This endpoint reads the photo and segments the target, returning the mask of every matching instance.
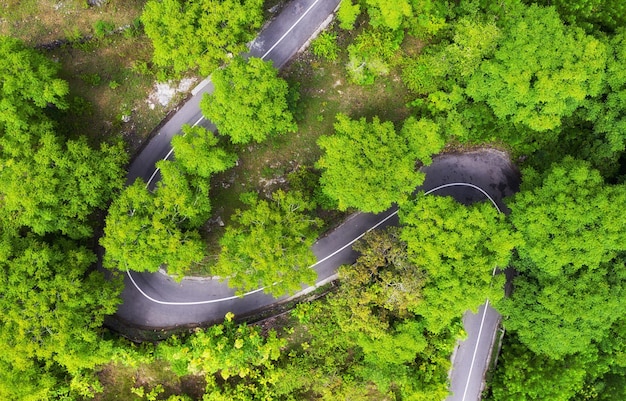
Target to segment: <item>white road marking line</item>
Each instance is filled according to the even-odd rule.
[[[309,7],[283,35],[278,40],[278,41],[260,58],[264,60],[273,49],[292,31],[295,27],[310,11],[320,0],[315,0]]]
[[[127,270],[127,274],[135,287],[144,297],[153,302],[159,304],[177,306],[184,306],[210,304],[225,301],[232,300],[236,298],[241,298],[262,291],[268,287],[262,287],[239,296],[236,295],[223,298],[199,301],[180,302],[164,301],[158,300],[148,295],[141,289],[133,278],[129,270]],[[383,219],[349,242],[340,248],[309,267],[312,268],[336,255],[355,243],[357,241],[369,232],[375,229],[394,216],[398,214],[398,210],[395,210]],[[491,196],[481,188],[473,184],[467,183],[447,183],[431,189],[425,192],[424,195],[428,195],[438,190],[450,187],[461,186],[470,187],[478,190],[486,196],[494,205],[499,212],[501,211]]]
[[[152,174],[146,185],[146,187],[149,187],[150,184],[160,170],[160,168],[156,168],[154,172]],[[170,150],[162,160],[166,160],[170,157],[174,150],[172,147]]]
[[[465,387],[462,399],[462,401],[465,401],[470,382],[471,377],[478,349],[485,320],[487,309],[489,304],[489,300],[487,300],[484,308],[481,323],[479,330],[478,337],[474,350],[472,359],[469,372],[467,377],[467,381]]]
[[[203,119],[204,121],[204,116],[202,116],[191,126],[193,127],[197,126]]]
[[[311,10],[320,0],[315,0],[309,7],[281,37],[274,43],[274,45],[260,58],[264,60],[272,50],[274,50],[286,37],[301,21]],[[159,171],[157,167],[148,181],[147,186],[149,186],[151,182]],[[201,121],[205,119],[202,115],[192,126],[194,127],[200,123]]]

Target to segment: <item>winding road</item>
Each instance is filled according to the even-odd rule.
[[[185,279],[179,284],[165,274],[128,273],[125,278],[125,287],[122,294],[123,302],[113,318],[124,326],[150,330],[172,329],[177,327],[205,325],[221,321],[228,311],[242,318],[287,298],[276,299],[257,290],[238,298],[225,283],[211,279]],[[435,191],[439,195],[450,195],[464,203],[482,201],[489,197],[499,209],[507,210],[501,199],[515,192],[519,185],[519,177],[515,168],[504,154],[490,149],[461,154],[449,154],[436,157],[431,165],[425,168],[426,179],[421,188],[426,191],[443,186]],[[340,0],[293,0],[263,30],[250,46],[250,55],[270,60],[280,69],[332,15]],[[500,317],[487,303],[475,314],[468,312],[463,320],[469,338],[458,345],[451,372],[451,395],[446,401],[478,400]],[[397,210],[393,208],[378,215],[359,213],[351,216],[340,226],[316,242],[312,248],[319,262],[312,266],[318,273],[318,287],[335,279],[338,266],[353,263],[357,256],[350,245],[369,230],[397,223]],[[151,188],[160,177],[154,163],[172,156],[171,138],[180,132],[182,124],[199,125],[213,129],[211,123],[203,118],[199,109],[199,102],[203,95],[214,90],[210,80],[205,80],[194,92],[194,96],[170,119],[132,162],[127,178],[128,185],[141,177]],[[311,291],[312,287],[295,296]]]

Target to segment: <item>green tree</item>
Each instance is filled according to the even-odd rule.
[[[582,389],[589,364],[596,362],[597,355],[590,354],[571,356],[557,360],[536,354],[517,342],[515,336],[506,339],[501,354],[499,365],[491,385],[491,393],[487,401],[503,401],[507,400],[534,401],[546,400],[563,401],[571,400],[576,393]]]
[[[602,91],[607,53],[602,42],[578,29],[564,26],[554,9],[534,6],[522,8],[521,13],[509,16],[504,22],[504,33],[493,58],[483,61],[468,81],[466,93],[476,101],[484,101],[491,107],[498,118],[509,119],[516,124],[523,124],[540,133],[560,127],[562,118],[571,116],[588,96],[597,96]]]
[[[170,360],[174,361],[179,375],[194,374],[200,374],[210,377],[217,374],[226,382],[231,378],[249,378],[254,379],[261,374],[261,369],[272,369],[276,360],[281,356],[281,349],[285,347],[287,343],[285,339],[279,339],[274,331],[270,331],[266,339],[261,335],[259,326],[236,325],[233,321],[234,315],[228,312],[223,323],[212,326],[205,330],[198,330],[183,342],[174,337],[159,345],[157,349],[157,355],[166,356]],[[215,382],[210,385],[217,386]]]
[[[511,220],[524,239],[517,249],[520,258],[513,263],[520,275],[514,281],[515,290],[511,298],[503,301],[499,308],[508,317],[504,326],[515,331],[523,343],[532,351],[556,358],[586,350],[593,340],[603,339],[611,325],[620,315],[626,271],[621,256],[626,246],[626,229],[620,206],[626,201],[626,187],[605,185],[598,171],[591,169],[587,163],[567,158],[562,162],[554,165],[541,176],[532,170],[525,170],[522,190],[511,203]]]
[[[25,226],[31,228],[33,232],[42,235],[48,233],[61,233],[75,239],[89,237],[92,232],[92,215],[95,210],[104,207],[114,192],[122,187],[124,173],[122,167],[127,158],[121,143],[113,146],[103,145],[100,151],[91,149],[83,138],[63,144],[52,132],[41,136],[36,146],[17,155],[4,157],[4,168],[0,170],[0,178],[5,183],[0,191],[2,195],[0,217],[7,228]]]
[[[621,218],[622,212],[620,206],[626,202],[626,188],[622,186],[610,186],[605,184],[598,171],[590,168],[588,163],[567,157],[562,162],[553,164],[551,168],[542,175],[531,169],[523,170],[524,181],[521,190],[510,203],[512,222],[525,241],[516,248],[521,258],[531,260],[539,270],[532,272],[535,277],[556,277],[573,274],[582,267],[594,269],[616,257],[626,246],[626,221]]]
[[[355,264],[339,268],[339,277],[342,283],[341,290],[342,297],[346,299],[354,316],[363,315],[358,311],[366,306],[376,312],[371,314],[382,320],[387,320],[393,317],[406,317],[416,310],[422,301],[422,290],[425,279],[425,272],[410,261],[408,256],[406,244],[399,237],[401,231],[397,228],[389,228],[385,230],[375,230],[368,233],[352,247],[360,254]]]
[[[280,296],[298,291],[303,283],[310,285],[314,283],[317,274],[310,267],[316,260],[311,248],[317,236],[315,228],[320,225],[320,221],[309,216],[308,212],[315,206],[297,193],[278,190],[272,196],[272,200],[260,200],[254,192],[243,195],[242,200],[249,208],[245,210],[237,210],[233,218],[233,224],[227,228],[220,242],[221,252],[218,262],[211,272],[228,280],[228,285],[242,292],[260,287],[265,287],[264,291],[275,296]]]
[[[67,103],[65,97],[69,91],[68,83],[57,77],[59,65],[32,49],[26,48],[23,43],[16,39],[0,35],[0,80],[3,84],[0,88],[0,129],[4,125],[4,136],[11,135],[15,141],[20,141],[19,137],[13,136],[27,130],[31,116],[42,116],[42,110],[51,104],[60,109],[67,109]]]
[[[588,31],[594,31],[601,30],[610,32],[624,26],[626,22],[626,4],[619,0],[535,0],[534,2],[547,6],[554,6],[566,23],[581,26]]]
[[[29,391],[28,376],[41,374],[42,385],[39,391],[44,392],[48,383],[52,384],[59,371],[77,375],[84,369],[91,369],[97,364],[106,362],[110,357],[106,352],[107,342],[101,338],[100,333],[104,317],[115,312],[119,303],[120,281],[115,278],[105,279],[102,273],[93,269],[96,256],[90,251],[70,241],[61,239],[51,243],[35,236],[15,237],[3,233],[0,246],[0,262],[2,266],[0,280],[3,296],[1,301],[3,313],[0,319],[0,344],[2,351],[0,358],[8,371],[3,370],[2,384],[15,379],[15,372],[27,372],[22,378],[27,386],[21,390]]]
[[[576,119],[568,139],[574,143],[572,147],[579,148],[577,156],[589,161],[597,168],[606,173],[612,174],[619,169],[619,158],[626,148],[626,75],[622,67],[626,61],[626,32],[623,28],[608,40],[609,52],[606,69],[606,87],[602,96],[588,100],[586,104],[586,112],[582,118],[593,125],[593,132],[581,131],[580,127],[586,125]]]
[[[114,200],[109,210],[103,235],[99,243],[105,248],[104,265],[109,268],[124,270],[128,269],[136,271],[157,271],[163,264],[167,265],[168,272],[181,276],[192,264],[201,262],[205,254],[205,247],[197,231],[184,229],[181,225],[187,218],[184,213],[195,213],[193,202],[197,197],[187,188],[182,188],[188,191],[182,195],[182,206],[177,203],[178,196],[177,189],[171,187],[161,191],[161,181],[154,194],[149,191],[143,181],[137,180],[134,184],[124,189],[118,198]]]
[[[428,329],[435,332],[447,327],[456,319],[460,319],[466,310],[475,310],[488,299],[493,302],[503,298],[504,277],[500,274],[493,276],[494,269],[507,267],[512,251],[519,241],[517,236],[500,213],[489,203],[482,203],[469,206],[465,206],[448,197],[428,196],[418,195],[415,201],[401,205],[399,215],[402,226],[401,239],[407,243],[410,261],[421,268],[427,274],[422,292],[424,301],[417,312],[426,319]]]
[[[171,67],[177,74],[197,67],[202,75],[207,75],[227,61],[231,55],[247,51],[246,44],[252,39],[255,31],[261,26],[263,18],[263,0],[195,0],[191,1],[173,0],[150,0],[146,4],[141,17],[146,34],[152,41],[154,48],[153,60],[158,66]]]
[[[0,36],[0,119],[0,177],[4,184],[0,192],[0,218],[5,229],[17,230],[25,226],[37,234],[60,233],[76,238],[88,237],[92,231],[91,216],[95,210],[104,207],[112,194],[122,186],[123,166],[127,159],[121,143],[114,145],[102,145],[100,150],[91,149],[84,138],[67,141],[55,134],[54,123],[45,113],[47,108],[67,109],[65,96],[68,91],[68,83],[56,77],[58,65],[32,49],[27,49],[17,40]]]
[[[343,29],[349,30],[353,29],[355,23],[361,11],[360,6],[358,0],[356,3],[352,0],[341,0],[337,14],[337,17],[340,23],[340,27]]]
[[[426,120],[408,119],[398,134],[391,122],[382,122],[375,116],[371,123],[362,118],[354,121],[342,114],[338,114],[335,126],[335,135],[319,137],[318,143],[325,152],[316,164],[318,168],[324,169],[320,180],[324,193],[338,201],[338,208],[343,211],[352,206],[366,212],[380,212],[390,207],[392,203],[400,201],[415,190],[424,180],[424,174],[415,170],[418,159],[426,163],[430,162],[430,156],[440,150],[444,143],[436,125]]]
[[[288,106],[288,95],[289,91],[287,83],[277,75],[277,71],[272,65],[272,61],[264,61],[259,58],[251,58],[247,61],[241,57],[235,57],[229,65],[215,72],[211,77],[215,87],[214,93],[205,95],[200,104],[200,108],[205,116],[216,125],[217,129],[220,134],[229,136],[232,142],[236,144],[245,143],[252,141],[261,142],[270,136],[296,131],[297,127]]]
[[[237,155],[230,153],[218,146],[219,139],[214,133],[200,126],[192,127],[188,125],[183,125],[182,129],[183,135],[177,135],[172,138],[172,146],[175,151],[175,161],[186,174],[203,178],[209,178],[215,173],[222,172],[234,166],[237,159]]]

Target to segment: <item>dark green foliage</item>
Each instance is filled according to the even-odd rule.
[[[577,25],[589,31],[604,31],[611,32],[623,26],[626,22],[626,4],[620,0],[530,0],[533,2],[547,6],[554,6],[563,20],[569,24]]]
[[[277,70],[273,67],[271,62],[266,62],[258,58],[251,58],[247,60],[236,56],[228,66],[215,72],[212,76],[212,80],[215,86],[214,94],[205,95],[200,105],[203,114],[215,124],[220,134],[229,136],[232,142],[236,144],[244,144],[252,141],[261,142],[271,136],[296,131],[297,127],[294,121],[292,113],[288,108],[288,85],[283,79],[277,76]]]

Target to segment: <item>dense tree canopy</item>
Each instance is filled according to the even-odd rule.
[[[205,223],[210,216],[211,208],[209,196],[210,179],[213,174],[228,169],[235,164],[236,156],[218,146],[218,140],[213,133],[201,127],[183,126],[183,135],[174,137],[172,141],[175,157],[174,161],[162,160],[157,163],[161,178],[153,192],[149,191],[145,183],[140,179],[123,190],[120,196],[115,199],[110,207],[103,236],[100,241],[106,251],[104,260],[107,267],[123,270],[148,271],[156,271],[165,264],[169,273],[181,277],[194,263],[199,263],[205,258],[205,246],[197,229]]]
[[[510,204],[512,210],[511,221],[523,236],[524,242],[517,248],[520,256],[531,260],[539,270],[532,273],[537,276],[555,277],[574,273],[584,266],[592,270],[604,263],[609,262],[621,252],[626,250],[626,221],[621,218],[622,212],[621,206],[626,202],[626,187],[606,185],[598,172],[590,168],[588,163],[567,158],[560,163],[555,164],[541,176],[533,169],[524,170],[524,178],[521,190]]]
[[[288,98],[289,90],[286,81],[277,76],[277,71],[271,63],[258,58],[251,58],[246,60],[241,57],[235,57],[229,65],[215,72],[211,77],[215,87],[214,93],[205,95],[200,105],[203,114],[216,125],[218,133],[229,136],[233,143],[247,143],[251,141],[260,142],[273,135],[295,132],[297,128],[288,104]]]
[[[218,262],[212,271],[228,281],[229,286],[236,288],[241,292],[265,287],[264,291],[278,297],[285,294],[298,291],[302,284],[313,284],[317,273],[309,267],[315,263],[315,257],[310,248],[317,237],[317,231],[320,221],[308,215],[315,205],[303,199],[301,194],[294,192],[285,192],[278,190],[272,194],[272,199],[268,200],[259,199],[255,193],[244,194],[242,200],[249,208],[245,210],[238,210],[233,218],[234,225],[228,226],[224,235],[220,240],[221,252]]]
[[[320,137],[318,143],[325,152],[317,163],[318,168],[322,168],[323,172],[320,181],[324,193],[338,201],[338,208],[343,211],[350,207],[369,212],[380,212],[388,208],[394,203],[403,200],[423,182],[424,175],[415,168],[419,161],[427,163],[431,161],[430,156],[441,149],[444,143],[437,126],[428,120],[416,120],[412,118],[406,121],[403,128],[398,133],[391,122],[382,122],[376,117],[369,123],[364,118],[353,120],[342,114],[338,114],[334,135]]]
[[[530,0],[533,2],[547,6],[554,6],[562,18],[568,23],[580,26],[589,31],[603,30],[609,32],[624,26],[626,19],[626,4],[619,0]]]
[[[227,61],[230,56],[238,54],[246,50],[245,44],[253,38],[253,34],[261,25],[263,17],[263,0],[149,0],[141,17],[146,34],[152,41],[154,48],[153,60],[158,65],[172,68],[177,74],[197,67],[202,75],[207,75]]]
[[[504,276],[500,274],[492,276],[496,268],[503,268],[507,266],[513,249],[520,240],[505,220],[504,215],[500,214],[492,205],[486,202],[465,207],[449,197],[428,196],[418,195],[416,200],[402,205],[399,214],[402,227],[401,239],[407,243],[410,261],[421,268],[427,274],[422,292],[424,301],[417,312],[426,319],[429,330],[436,332],[449,326],[454,319],[459,319],[466,310],[475,310],[488,299],[495,302],[503,297]]]
[[[218,146],[219,141],[214,133],[200,126],[192,127],[185,124],[182,128],[183,135],[177,135],[172,138],[172,146],[175,151],[175,162],[189,175],[201,178],[208,178],[215,174],[226,170],[234,166],[237,159],[236,155],[228,152],[224,149]]]
[[[26,226],[38,234],[61,233],[77,239],[87,237],[91,234],[90,216],[97,208],[103,208],[113,192],[121,187],[123,175],[122,165],[127,161],[121,143],[111,146],[104,144],[100,150],[91,149],[83,138],[68,141],[54,133],[54,123],[45,113],[46,108],[54,107],[62,109],[67,107],[65,96],[68,91],[67,83],[56,77],[59,66],[34,50],[26,48],[17,40],[0,35],[0,150],[0,176],[2,180],[0,218],[4,227],[17,229]]]
[[[622,206],[626,200],[626,187],[605,185],[597,170],[590,169],[587,163],[568,158],[541,175],[531,170],[525,170],[525,184],[510,204],[512,210],[511,219],[525,240],[517,247],[519,258],[514,264],[520,275],[514,281],[515,291],[510,299],[503,301],[500,309],[508,318],[505,322],[506,327],[516,331],[520,339],[530,350],[556,359],[568,354],[585,351],[592,341],[604,337],[614,321],[620,318],[626,281],[626,270],[621,255],[626,249],[626,223],[622,217]]]
[[[0,395],[7,399],[50,399],[55,392],[62,394],[62,387],[58,381],[65,371],[77,376],[85,369],[93,369],[95,365],[106,362],[109,357],[106,352],[107,343],[97,334],[105,316],[116,311],[121,282],[111,279],[105,279],[102,273],[91,269],[96,257],[91,251],[68,240],[58,240],[52,243],[33,235],[15,237],[2,233],[0,248],[0,287],[3,295],[1,301],[3,313],[0,319],[0,338],[2,374],[0,378]]]
[[[466,93],[476,101],[485,101],[493,110],[496,116],[502,119],[509,118],[513,123],[526,125],[536,131],[547,131],[560,126],[562,117],[571,116],[576,109],[581,106],[586,97],[599,95],[602,89],[606,59],[606,50],[603,43],[579,30],[565,27],[554,10],[533,6],[523,9],[522,14],[511,16],[504,30],[502,38],[492,59],[485,60],[469,80]]]
[[[2,83],[0,87],[0,127],[3,133],[3,149],[6,145],[7,137],[19,142],[18,134],[25,134],[29,128],[30,118],[34,116],[41,116],[43,109],[49,105],[53,105],[61,109],[67,108],[67,102],[65,98],[69,90],[67,82],[57,77],[59,66],[41,54],[25,47],[19,40],[9,37],[0,35],[0,79]]]
[[[182,275],[192,264],[201,262],[205,255],[205,246],[197,231],[185,229],[181,224],[188,217],[194,217],[197,211],[193,202],[196,198],[192,188],[186,187],[173,188],[163,184],[167,179],[161,181],[155,193],[151,193],[142,180],[138,180],[132,185],[127,187],[114,201],[109,209],[103,236],[99,241],[105,249],[104,263],[106,267],[122,270],[147,271],[155,272],[163,265],[167,265],[168,273]],[[188,216],[188,211],[193,216]]]
[[[48,233],[61,233],[73,238],[85,238],[92,234],[92,213],[98,208],[103,208],[114,192],[122,186],[123,171],[121,167],[126,160],[126,155],[121,146],[110,146],[104,145],[100,151],[91,149],[83,139],[68,141],[64,144],[52,133],[42,134],[35,146],[13,156],[5,156],[3,161],[4,167],[0,171],[0,178],[4,184],[0,190],[2,196],[0,216],[5,227],[29,227],[34,232],[41,235]]]

